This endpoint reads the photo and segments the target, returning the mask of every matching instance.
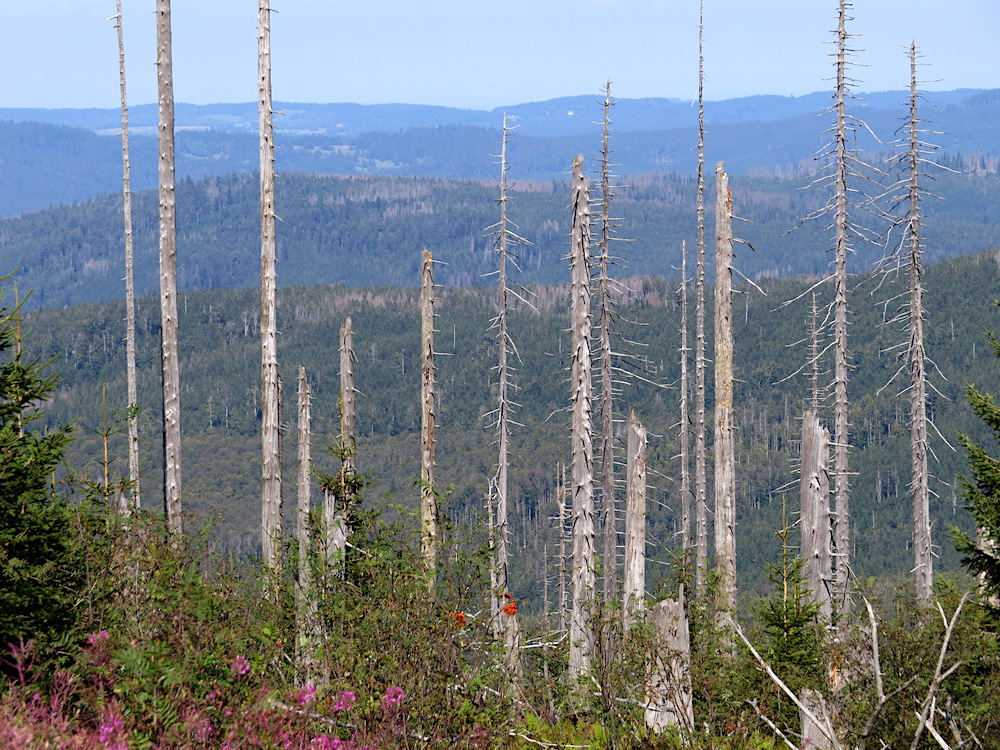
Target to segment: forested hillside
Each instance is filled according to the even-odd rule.
[[[496,221],[494,183],[423,178],[331,177],[285,174],[278,180],[278,280],[283,286],[341,282],[353,286],[416,286],[420,248],[428,247],[441,262],[438,280],[448,287],[478,286],[495,265],[486,228]],[[55,306],[104,301],[123,296],[121,199],[113,196],[0,221],[0,268],[19,268],[19,284],[35,290],[33,305]],[[259,278],[257,182],[253,176],[229,176],[181,182],[178,189],[178,264],[181,290],[253,286]],[[799,224],[827,200],[822,191],[805,189],[804,178],[742,177],[732,179],[736,212],[750,223],[741,223],[737,233],[750,243],[738,250],[738,269],[750,278],[825,274],[829,267],[829,233],[821,220]],[[695,180],[662,173],[628,177],[614,202],[622,236],[635,242],[615,244],[626,273],[676,278],[681,240],[693,241]],[[1000,219],[992,208],[1000,174],[954,174],[940,170],[933,190],[944,199],[926,201],[925,237],[929,262],[995,247]],[[568,189],[565,182],[516,183],[516,168],[511,170],[517,191],[512,194],[509,213],[531,245],[520,249],[522,277],[526,283],[557,283],[565,279]],[[137,194],[134,208],[136,288],[141,295],[157,290],[157,226],[155,193]],[[859,244],[852,266],[859,273],[871,269],[884,250],[875,244]],[[870,222],[884,232],[885,225],[871,217]]]
[[[416,508],[419,470],[419,319],[415,291],[336,286],[284,287],[279,305],[280,350],[286,401],[293,400],[296,368],[304,364],[314,389],[314,432],[318,446],[337,437],[338,330],[346,316],[352,316],[356,335],[360,467],[373,473],[368,497]],[[217,542],[223,548],[249,554],[259,543],[256,528],[259,503],[259,356],[257,292],[233,289],[188,293],[180,300],[186,504],[203,518],[218,515]],[[804,347],[791,345],[807,334],[806,303],[779,307],[805,290],[806,282],[763,280],[763,294],[745,285],[736,302],[738,556],[742,588],[762,589],[765,563],[774,559],[783,499],[796,508],[795,466],[806,375],[790,377],[808,358]],[[888,349],[902,340],[901,330],[884,324],[883,301],[898,293],[898,279],[878,286],[867,276],[853,281],[851,410],[855,500],[853,513],[859,575],[902,575],[909,569],[908,414],[901,381],[888,384],[901,363]],[[557,464],[568,460],[566,287],[536,287],[533,310],[521,306],[512,319],[511,332],[518,349],[516,427],[512,447],[513,525],[516,544],[512,587],[538,607],[545,561],[552,565]],[[450,485],[449,514],[458,521],[479,525],[487,478],[496,459],[484,416],[493,407],[489,381],[496,345],[488,330],[494,302],[490,290],[443,290],[436,349],[449,355],[438,359],[439,476],[442,488]],[[984,330],[998,327],[993,301],[1000,297],[999,255],[993,251],[941,262],[927,270],[928,353],[940,369],[929,405],[939,432],[954,445],[957,431],[978,435],[982,429],[964,400],[967,383],[995,390],[998,364],[985,343]],[[658,279],[632,278],[622,305],[624,335],[643,344],[634,350],[649,362],[640,377],[623,390],[618,417],[633,406],[654,437],[651,442],[650,556],[668,562],[677,545],[678,306],[677,290]],[[34,311],[29,316],[33,346],[65,376],[48,416],[54,425],[75,418],[78,436],[69,456],[73,473],[99,478],[102,388],[106,385],[110,424],[121,420],[124,391],[123,305],[116,303]],[[144,505],[157,508],[160,500],[158,316],[153,299],[143,299],[139,309],[139,384],[142,420]],[[933,532],[944,571],[958,564],[946,529],[969,524],[956,490],[956,474],[964,470],[964,457],[935,437]],[[295,420],[286,416],[286,476],[293,476]],[[124,473],[121,433],[111,440],[117,474]],[[663,580],[671,568],[652,563],[650,574]],[[329,455],[318,462],[331,470],[337,464]]]

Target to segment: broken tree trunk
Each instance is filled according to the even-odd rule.
[[[422,455],[421,472],[421,531],[422,551],[429,582],[433,588],[438,555],[439,540],[437,500],[435,486],[435,426],[434,303],[433,259],[430,250],[424,249],[422,255],[421,313],[422,329],[421,347],[422,367],[421,399],[422,409],[421,434]]]
[[[717,615],[720,625],[735,617],[736,599],[735,477],[735,449],[733,417],[734,372],[733,367],[732,266],[732,198],[723,162],[717,163],[716,221],[715,344],[715,553],[719,584]]]
[[[803,416],[800,482],[801,517],[801,553],[804,564],[803,570],[806,586],[810,592],[810,599],[819,605],[821,618],[827,623],[831,622],[833,602],[833,584],[829,495],[829,433],[821,424],[815,411],[807,410]]]
[[[572,182],[573,196],[571,207],[573,212],[571,238],[571,357],[572,523],[573,548],[572,559],[572,614],[570,628],[569,679],[574,681],[590,672],[595,650],[595,639],[593,611],[596,591],[594,502],[593,495],[592,389],[591,354],[590,211],[589,182],[584,174],[584,159],[580,154],[573,162]]]
[[[655,732],[660,733],[673,726],[691,732],[694,727],[692,692],[690,673],[690,636],[682,589],[678,600],[666,599],[653,606],[649,613],[649,621],[653,631],[655,649],[647,686],[647,701],[645,711],[645,725]]]
[[[640,619],[644,608],[646,549],[646,479],[647,457],[647,433],[633,411],[630,415],[627,448],[627,472],[624,581],[622,598],[623,628],[626,632]]]

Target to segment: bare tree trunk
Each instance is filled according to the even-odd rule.
[[[121,0],[116,0],[116,23],[119,58],[122,122],[123,199],[125,256],[126,313],[126,358],[127,380],[128,482],[127,498],[123,493],[119,512],[128,514],[139,509],[140,504],[137,379],[136,374],[135,303],[133,263],[133,234],[128,127],[128,111],[123,33],[123,17]]]
[[[495,548],[494,568],[495,572],[493,595],[496,601],[497,618],[493,621],[496,635],[503,639],[506,667],[512,680],[518,680],[521,673],[520,658],[520,634],[515,600],[509,590],[509,546],[508,503],[509,445],[512,403],[510,396],[511,382],[511,369],[509,363],[509,352],[511,341],[508,325],[511,292],[508,282],[508,264],[511,245],[522,240],[510,229],[508,216],[507,149],[509,131],[505,114],[503,121],[500,161],[501,170],[499,206],[500,210],[496,248],[498,255],[498,288],[497,311],[493,326],[497,333],[498,359],[497,371],[498,387],[496,418],[498,450],[497,470],[494,479],[495,501],[495,518],[493,527]]]
[[[567,500],[567,490],[565,464],[561,464],[558,492],[559,510],[559,609],[558,626],[560,632],[566,632],[567,627],[569,607],[567,593],[567,572],[569,567],[567,563],[568,559],[567,552],[567,523],[571,516],[569,504]]]
[[[685,565],[690,563],[689,556],[691,545],[691,488],[690,465],[690,442],[689,383],[688,312],[687,291],[688,285],[686,273],[687,265],[686,241],[682,241],[682,277],[680,289],[681,297],[680,351],[681,355],[680,366],[680,436],[681,514],[681,538]]]
[[[699,15],[698,154],[697,179],[697,250],[695,288],[696,304],[695,357],[695,492],[696,518],[695,545],[696,549],[694,578],[696,595],[704,593],[705,578],[708,562],[708,520],[705,411],[706,376],[705,343],[705,277],[704,196],[704,101],[703,2],[699,2]]]
[[[727,619],[734,619],[736,602],[735,479],[735,446],[733,426],[733,401],[734,389],[732,294],[732,199],[723,162],[718,162],[716,169],[717,182],[716,203],[715,363],[715,543],[716,569],[719,574],[718,612],[721,625]]]
[[[609,270],[611,258],[610,251],[613,229],[610,207],[612,192],[610,165],[610,108],[614,104],[610,94],[611,81],[607,81],[605,92],[601,158],[601,207],[598,278],[598,337],[600,373],[601,455],[601,487],[603,524],[603,595],[605,603],[613,601],[616,595],[617,583],[617,556],[618,540],[616,512],[614,453],[614,398],[613,394],[611,328],[612,317]]]
[[[176,223],[174,113],[170,0],[157,0],[157,67],[159,123],[159,183],[161,348],[163,409],[164,481],[164,499],[167,528],[171,534],[179,535],[183,533],[182,516],[181,425],[179,367],[176,252]]]
[[[803,416],[800,485],[801,517],[801,553],[804,563],[804,576],[811,600],[819,605],[821,618],[828,623],[832,619],[833,586],[829,497],[829,432],[822,427],[815,410],[807,410]]]
[[[647,458],[647,432],[632,411],[630,415],[628,439],[627,476],[624,583],[622,600],[623,626],[626,632],[641,619],[645,604],[646,528],[646,480]]]
[[[422,453],[421,474],[421,507],[422,551],[430,585],[433,587],[438,558],[439,544],[438,515],[435,473],[435,424],[434,301],[433,261],[431,251],[424,249],[422,255],[421,315],[422,327],[421,349],[422,359],[422,380],[421,395],[422,411],[421,434]]]
[[[298,545],[298,583],[296,590],[297,651],[299,666],[309,676],[316,670],[316,651],[319,639],[319,620],[315,586],[313,580],[311,560],[312,543],[309,521],[311,506],[311,390],[307,380],[305,367],[300,366],[298,380],[298,471],[296,536]]]
[[[682,587],[679,600],[666,599],[658,603],[650,610],[649,619],[656,644],[647,690],[648,699],[645,711],[645,724],[659,734],[674,725],[689,733],[694,730],[693,697],[690,675],[690,633]]]
[[[908,124],[908,152],[906,157],[908,172],[907,216],[905,225],[907,234],[909,302],[908,309],[909,342],[908,353],[910,380],[911,471],[911,486],[913,510],[913,544],[915,559],[914,571],[916,594],[919,601],[928,602],[932,597],[933,565],[930,523],[927,455],[928,451],[925,356],[923,326],[924,312],[922,300],[922,257],[920,200],[922,193],[919,182],[921,154],[921,145],[917,104],[920,94],[917,87],[917,47],[912,43],[909,49],[911,72]]]
[[[348,530],[347,516],[354,499],[354,487],[356,483],[355,456],[356,438],[354,359],[354,345],[352,319],[348,316],[340,330],[340,385],[341,436],[339,452],[341,464],[336,491],[327,488],[324,497],[324,513],[326,534],[325,561],[335,577],[344,577]]]
[[[848,94],[846,21],[849,1],[839,0],[837,46],[834,142],[835,157],[834,198],[835,254],[834,345],[834,457],[836,536],[835,572],[837,589],[845,607],[849,600],[851,557],[850,541],[849,482],[848,449],[849,444],[847,320],[848,316],[847,257],[849,250],[848,193],[848,158],[849,152],[846,101]]]
[[[593,615],[596,582],[593,486],[592,397],[590,336],[591,330],[590,251],[590,209],[589,182],[583,173],[584,156],[580,155],[573,162],[573,198],[571,207],[573,211],[570,254],[572,275],[571,294],[571,408],[573,522],[572,589],[573,606],[570,631],[569,679],[574,680],[590,672],[594,654],[595,638]]]
[[[258,72],[259,94],[260,184],[261,234],[261,349],[262,375],[261,398],[262,421],[261,426],[262,450],[262,512],[261,535],[264,565],[276,573],[280,567],[282,507],[280,452],[280,432],[276,308],[275,192],[274,146],[273,137],[270,56],[270,9],[267,0],[258,0]]]

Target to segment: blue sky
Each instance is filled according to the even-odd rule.
[[[697,0],[272,0],[273,83],[275,100],[312,102],[417,103],[484,108],[597,92],[608,77],[618,98],[658,97],[693,98],[697,83]],[[114,0],[0,0],[0,69],[5,70],[0,92],[0,107],[114,107],[118,105],[117,49],[113,24]],[[926,90],[1000,87],[1000,1],[988,0],[855,0],[853,8],[858,91],[901,89],[908,83],[908,66],[902,47],[914,39],[924,52]],[[706,98],[719,99],[763,93],[798,95],[829,88],[836,0],[705,0]],[[256,3],[251,0],[172,0],[176,100],[193,103],[252,101],[256,99]],[[130,104],[155,102],[154,0],[124,0]]]

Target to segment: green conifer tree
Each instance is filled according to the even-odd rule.
[[[74,548],[70,531],[71,517],[68,506],[52,490],[51,477],[69,441],[70,427],[63,427],[49,431],[35,429],[33,423],[42,415],[38,406],[51,396],[59,377],[49,372],[46,363],[23,356],[20,323],[20,304],[4,305],[0,288],[0,652],[7,652],[10,644],[34,638],[51,638],[65,632],[75,620],[73,608],[74,593],[81,574],[79,566],[68,564]]]
[[[972,478],[961,478],[965,501],[976,522],[977,531],[975,539],[957,529],[953,531],[956,547],[962,555],[962,564],[981,581],[986,603],[996,609],[1000,600],[1000,558],[997,553],[1000,542],[1000,459],[990,455],[982,445],[965,435],[960,435],[960,440],[965,448]],[[967,397],[975,413],[993,432],[996,439],[1000,440],[1000,407],[996,403],[993,395],[983,393],[970,385],[967,389]],[[991,333],[990,342],[996,355],[1000,357],[1000,343]]]

